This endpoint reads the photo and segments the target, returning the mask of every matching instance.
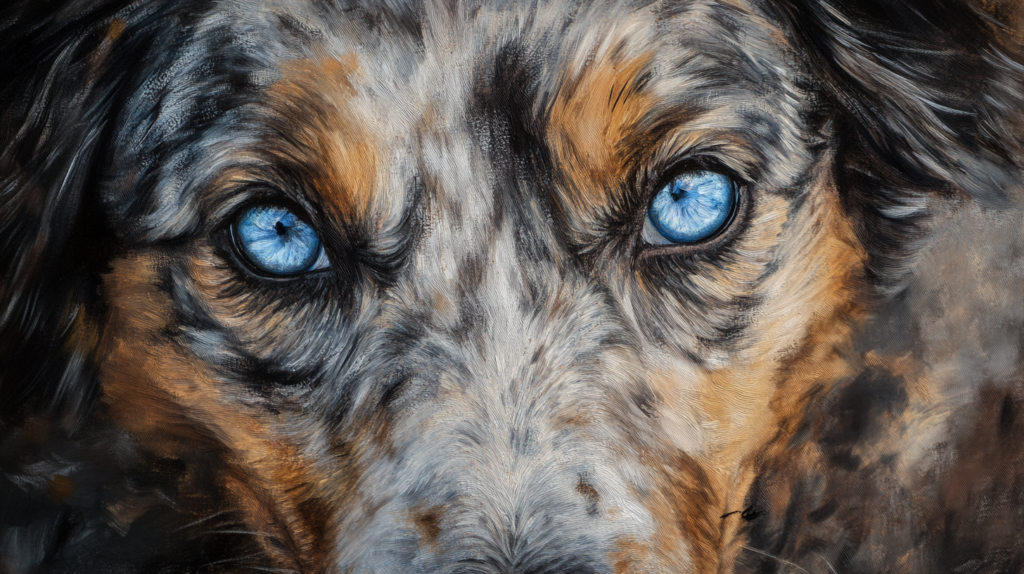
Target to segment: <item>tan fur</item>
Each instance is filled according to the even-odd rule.
[[[0,569],[29,573],[62,563],[72,570],[239,572],[249,569],[307,573],[616,574],[795,572],[923,572],[944,568],[1002,572],[1024,563],[1024,548],[1014,537],[1024,496],[1019,340],[1020,180],[1017,55],[999,52],[1020,26],[1019,7],[997,2],[940,3],[934,17],[963,19],[965,38],[934,28],[911,0],[867,17],[851,2],[704,0],[636,5],[607,2],[533,5],[248,3],[241,1],[177,10],[175,1],[96,13],[75,45],[64,45],[64,16],[54,17],[47,76],[16,66],[24,92],[3,90],[2,130],[17,141],[0,158],[0,232],[12,239],[0,266],[17,278],[0,284],[0,339],[27,356],[45,348],[60,368],[30,372],[0,370],[1,396],[20,402],[0,419],[0,495],[26,493],[33,510],[0,513]],[[719,228],[691,242],[654,229],[653,200],[679,173],[715,172],[736,192]],[[240,228],[256,205],[288,210],[316,233],[315,264],[283,272],[258,261]],[[124,546],[165,539],[163,554],[118,564]],[[92,126],[61,150],[51,126]],[[148,45],[136,78],[114,68]],[[292,241],[282,219],[260,241]],[[151,23],[168,21],[166,39]]]

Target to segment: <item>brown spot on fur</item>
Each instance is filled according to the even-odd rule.
[[[599,513],[599,504],[601,500],[601,496],[593,486],[589,482],[585,474],[580,474],[576,488],[576,492],[579,494],[588,502],[587,509],[588,514],[596,517]]]
[[[412,515],[412,521],[423,540],[429,544],[433,543],[442,532],[441,523],[444,508],[441,506],[434,506],[424,510],[420,509],[414,509]]]
[[[600,502],[601,498],[598,492],[587,482],[586,477],[581,475],[576,488],[576,492],[583,496],[586,499],[593,504],[596,504]]]
[[[612,554],[613,565],[615,574],[630,574],[634,572],[640,572],[639,567],[648,560],[649,550],[647,546],[631,538],[622,538],[616,542]]]
[[[116,41],[124,31],[126,27],[125,21],[115,17],[110,23],[107,29],[106,38],[111,41]]]
[[[62,501],[70,497],[75,492],[75,485],[71,478],[63,475],[54,475],[47,483],[47,488],[46,490],[47,496],[51,501],[58,502]]]

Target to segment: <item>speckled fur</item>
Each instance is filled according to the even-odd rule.
[[[210,572],[588,574],[795,572],[1009,572],[1024,569],[1024,426],[1021,178],[1024,81],[1013,2],[794,0],[528,2],[141,1],[16,2],[0,11],[0,274],[0,572]],[[733,228],[704,247],[658,248],[643,245],[639,224],[660,176],[687,162],[712,165],[742,181],[742,206]],[[233,253],[227,228],[241,208],[265,200],[288,202],[320,231],[332,268],[286,281],[256,277]]]

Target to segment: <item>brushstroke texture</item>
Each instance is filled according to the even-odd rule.
[[[1024,75],[1018,3],[955,0],[721,0],[555,2],[78,0],[12,2],[0,11],[0,515],[0,572],[208,572],[588,574],[798,572],[1009,572],[1024,569],[1024,458],[1022,166]],[[653,245],[642,232],[650,202],[672,177],[688,171],[723,174],[737,183],[735,214],[705,241]],[[233,239],[232,225],[259,206],[283,207],[314,229],[326,261],[280,278],[261,273]]]

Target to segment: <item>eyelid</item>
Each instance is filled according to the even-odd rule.
[[[681,245],[672,242],[659,233],[649,221],[649,215],[645,209],[644,216],[644,222],[642,228],[641,239],[645,245],[656,246],[670,246]]]
[[[655,148],[653,153],[648,158],[649,165],[663,167],[656,174],[663,174],[685,164],[698,165],[733,177],[738,184],[746,185],[758,180],[765,167],[763,155],[751,142],[747,134],[728,130],[692,129],[686,128],[672,131],[663,138],[663,143]]]
[[[305,194],[294,191],[292,186],[277,185],[262,179],[240,179],[214,192],[214,196],[209,200],[213,205],[209,209],[212,221],[217,222],[217,226],[223,228],[231,224],[247,209],[260,204],[273,204],[286,207],[302,219],[318,229],[322,222],[314,215],[319,213],[317,206],[309,201]]]
[[[652,199],[662,188],[683,173],[697,171],[706,171],[720,174],[730,178],[738,188],[747,186],[751,180],[745,170],[739,171],[715,155],[689,155],[670,162],[664,167],[646,173],[644,184],[648,194],[648,200]]]

